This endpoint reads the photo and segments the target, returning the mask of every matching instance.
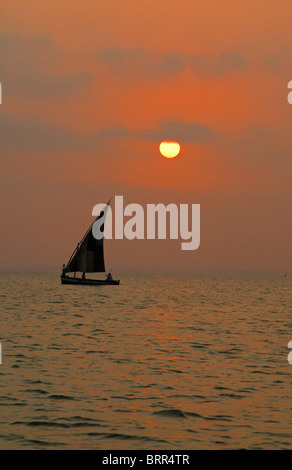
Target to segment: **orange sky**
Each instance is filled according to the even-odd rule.
[[[65,262],[91,220],[91,212],[94,205],[108,200],[111,195],[122,194],[127,202],[201,203],[201,247],[195,252],[181,252],[179,241],[133,242],[107,241],[106,260],[117,270],[122,268],[215,270],[292,270],[291,229],[291,142],[292,107],[287,102],[287,85],[291,78],[291,1],[190,0],[121,0],[29,1],[12,0],[1,7],[0,55],[1,59],[0,78],[3,89],[3,103],[0,107],[1,203],[2,209],[0,267],[26,267],[59,266]],[[162,139],[178,139],[182,149],[179,157],[170,161],[159,156],[158,145]]]

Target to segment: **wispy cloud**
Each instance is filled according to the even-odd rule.
[[[248,59],[243,55],[239,52],[235,50],[230,50],[220,55],[216,56],[209,54],[198,56],[193,56],[189,59],[194,72],[199,75],[205,75],[217,77],[232,72],[240,72],[246,69],[251,65]]]
[[[186,122],[173,120],[160,123],[158,129],[144,130],[138,133],[140,137],[146,140],[151,141],[160,141],[164,139],[176,139],[182,142],[187,143],[204,143],[211,142],[217,139],[217,135],[215,131],[209,127],[195,122]]]
[[[123,75],[133,79],[138,76],[148,78],[156,78],[162,75],[175,76],[185,69],[187,63],[185,58],[182,54],[174,53],[164,54],[159,57],[156,56],[149,51],[141,49],[131,50],[116,48],[106,48],[95,51],[94,56],[100,61],[107,65],[114,73]]]
[[[100,143],[100,139],[98,133],[89,135],[82,135],[66,129],[55,126],[45,124],[29,118],[25,119],[20,119],[0,114],[0,141],[2,146],[5,146],[27,150],[48,151],[68,149],[85,150],[93,148]]]
[[[93,74],[85,71],[74,73],[61,74],[56,72],[59,64],[63,63],[65,56],[65,52],[56,47],[51,36],[48,34],[27,38],[13,34],[0,34],[1,75],[1,79],[5,86],[5,90],[16,96],[22,95],[30,97],[53,98],[59,98],[70,96],[89,84],[94,78]]]
[[[222,75],[235,71],[239,72],[245,70],[251,65],[248,59],[242,54],[236,50],[232,50],[225,52],[220,55],[214,55],[208,54],[199,56],[193,55],[189,56],[178,53],[163,54],[158,57],[150,51],[139,49],[133,50],[117,48],[106,48],[95,51],[94,55],[97,59],[105,64],[115,73],[133,79],[139,76],[146,78],[157,78],[161,76],[174,76],[179,74],[190,66],[195,74],[212,76],[216,77]]]
[[[202,124],[193,122],[172,121],[168,121],[160,123],[157,128],[137,130],[125,127],[102,128],[88,134],[82,134],[63,128],[46,124],[29,118],[25,119],[21,119],[1,114],[0,117],[0,141],[2,146],[40,151],[67,150],[79,150],[85,151],[98,148],[100,149],[110,144],[110,142],[119,139],[139,139],[142,141],[160,141],[164,139],[177,139],[185,143],[206,143],[215,141],[218,136],[214,130]]]

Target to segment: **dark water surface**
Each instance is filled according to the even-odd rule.
[[[292,367],[287,360],[287,344],[292,338],[292,315],[291,278],[259,277],[123,276],[121,286],[92,287],[60,286],[58,274],[0,274],[1,293],[0,340],[2,344],[2,364],[0,368],[0,449],[82,448],[87,449],[143,449],[292,448]]]

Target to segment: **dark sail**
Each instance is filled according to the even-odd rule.
[[[103,237],[99,240],[95,239],[92,234],[92,225],[86,233],[82,240],[78,245],[76,249],[73,253],[70,259],[65,268],[65,272],[83,272],[87,273],[100,272],[105,272],[105,268],[103,246]],[[96,220],[104,214],[103,211]]]
[[[97,272],[105,272],[104,256],[103,249],[103,239],[97,240],[93,237],[91,228],[88,233],[84,239],[81,243],[77,248],[75,253],[65,268],[65,272],[86,272],[90,273]]]

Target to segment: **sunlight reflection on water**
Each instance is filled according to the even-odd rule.
[[[1,449],[26,448],[164,449],[239,448],[290,448],[292,443],[291,382],[292,369],[287,360],[287,344],[292,339],[291,300],[291,279],[261,277],[121,276],[121,285],[101,287],[60,286],[58,274],[12,274],[1,274],[1,322],[0,339],[3,350],[3,363],[0,367],[0,437]]]

